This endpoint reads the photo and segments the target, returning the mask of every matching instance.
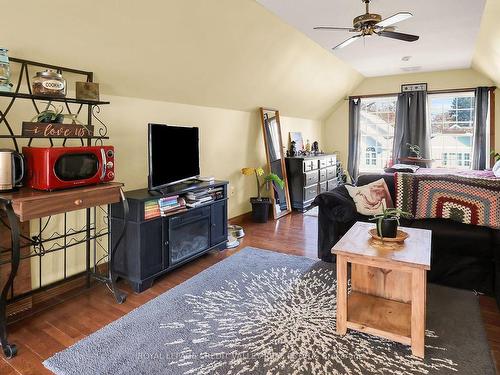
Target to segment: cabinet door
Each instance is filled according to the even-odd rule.
[[[140,224],[140,236],[141,240],[140,253],[141,275],[141,279],[145,279],[156,274],[164,269],[164,262],[162,240],[162,218],[158,218],[144,223]]]
[[[218,244],[227,240],[227,205],[225,200],[214,202],[211,206],[211,246]]]

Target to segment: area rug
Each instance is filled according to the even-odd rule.
[[[251,248],[247,248],[204,271],[45,361],[44,365],[57,374],[232,374],[457,374],[480,375],[495,374],[482,322],[477,299],[473,293],[433,285],[429,285],[425,361],[413,356],[408,347],[372,336],[351,331],[343,337],[335,335],[336,283],[334,265],[311,259]]]

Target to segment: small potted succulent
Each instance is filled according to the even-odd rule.
[[[257,197],[251,197],[250,202],[252,205],[252,218],[254,222],[263,223],[268,222],[269,210],[272,201],[267,197],[262,197],[261,192],[261,188],[265,186],[269,191],[269,183],[274,182],[279,188],[283,189],[284,181],[280,177],[273,173],[270,173],[264,176],[264,170],[261,168],[245,167],[247,168],[242,168],[241,173],[246,176],[255,175],[258,195]],[[261,183],[261,177],[263,181]]]
[[[409,152],[410,150],[410,154],[409,156],[413,158],[421,159],[421,150],[419,146],[415,144],[406,143],[406,147],[407,145]]]
[[[369,220],[376,220],[377,235],[382,238],[395,238],[397,235],[397,230],[400,223],[400,218],[411,218],[411,214],[396,208],[386,208],[384,207],[383,213],[372,216],[374,217]]]

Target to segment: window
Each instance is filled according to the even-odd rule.
[[[392,156],[392,150],[394,134],[396,103],[397,97],[377,97],[375,98],[362,98],[360,110],[360,162],[359,171],[372,171],[381,170],[388,166]]]
[[[471,169],[471,161],[474,127],[474,105],[475,99],[474,92],[458,93],[429,94],[429,100],[431,127],[431,158],[435,160],[432,167],[460,168],[467,169]]]

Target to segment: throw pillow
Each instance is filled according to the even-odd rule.
[[[493,167],[493,172],[496,177],[500,177],[500,160],[498,160]]]
[[[355,203],[357,212],[363,215],[368,216],[379,214],[383,212],[384,207],[394,207],[387,185],[384,179],[382,177],[381,179],[360,187],[350,186],[345,185],[349,194]]]

